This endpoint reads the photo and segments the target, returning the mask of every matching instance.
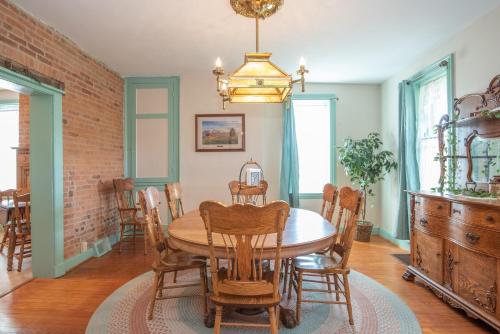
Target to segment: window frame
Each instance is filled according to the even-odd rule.
[[[290,103],[293,103],[294,100],[330,100],[330,183],[335,184],[336,180],[336,131],[336,103],[338,99],[336,95],[332,93],[326,94],[319,94],[312,93],[308,94],[293,94],[291,97]],[[299,199],[321,199],[323,195],[322,192],[316,193],[301,193],[299,188]],[[299,159],[300,162],[300,156]]]
[[[453,108],[455,87],[454,82],[454,54],[449,54],[433,63],[417,73],[410,78],[408,80],[412,86],[415,103],[415,125],[418,126],[418,120],[420,108],[419,104],[420,98],[420,88],[424,85],[441,77],[446,77],[447,91],[447,103],[448,107],[447,114],[450,121],[454,120]],[[456,135],[454,127],[450,127],[449,130],[452,137]],[[449,152],[450,155],[456,155],[455,151]],[[450,169],[448,164],[447,173],[450,173]],[[417,164],[419,164],[418,157],[417,155]],[[449,158],[446,163],[450,164]],[[420,190],[422,190],[420,186]]]
[[[171,77],[130,77],[125,79],[125,118],[124,122],[125,134],[124,143],[125,147],[124,152],[124,176],[134,178],[136,188],[142,188],[150,186],[162,187],[165,183],[179,182],[179,95],[180,79],[177,75]],[[168,173],[166,177],[137,178],[136,169],[136,119],[168,119]],[[136,114],[136,90],[145,88],[166,88],[168,91],[168,110],[167,114]]]

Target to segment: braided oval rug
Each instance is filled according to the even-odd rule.
[[[171,333],[176,334],[213,333],[213,329],[205,327],[203,322],[201,297],[197,296],[156,301],[153,320],[148,321],[146,315],[151,292],[153,272],[148,272],[133,279],[112,293],[97,309],[90,320],[86,330],[86,334],[150,334]],[[351,271],[350,277],[351,295],[353,303],[354,326],[349,325],[346,305],[302,304],[301,324],[294,329],[280,328],[280,333],[293,334],[301,333],[310,334],[341,334],[345,333],[390,334],[420,334],[421,330],[415,315],[402,300],[389,290],[370,278],[356,271]],[[224,321],[263,322],[268,321],[266,312],[251,317],[232,312],[225,316]],[[267,329],[222,327],[222,333],[268,333]],[[180,284],[196,280],[199,275],[197,271],[179,273],[178,280]],[[174,289],[171,294],[193,294],[199,291],[198,287]],[[294,310],[294,297],[289,304],[285,295],[282,304]],[[321,292],[317,298],[334,298],[334,294],[330,296]],[[165,282],[172,282],[172,276],[165,276]],[[303,294],[312,297],[317,293]]]

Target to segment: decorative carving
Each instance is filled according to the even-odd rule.
[[[449,282],[448,282],[444,285],[451,290],[454,290],[452,276],[455,264],[453,254],[451,251],[451,249],[448,249],[447,253],[446,266],[447,275],[449,279]]]
[[[422,267],[422,263],[423,261],[421,253],[419,247],[418,243],[416,246],[416,255],[415,260],[417,267],[423,269]]]
[[[486,92],[482,93],[478,93],[468,94],[459,98],[455,99],[454,104],[454,119],[458,119],[460,115],[461,111],[460,106],[463,102],[474,98],[479,99],[479,103],[476,106],[476,111],[483,109],[493,109],[500,106],[500,73],[492,79]]]
[[[486,290],[477,284],[472,282],[465,277],[460,275],[459,283],[459,287],[467,291],[471,294],[473,299],[475,303],[485,310],[494,314],[495,314],[496,310],[496,303],[497,287],[495,281],[490,288]]]

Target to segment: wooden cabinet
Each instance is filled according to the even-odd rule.
[[[473,199],[420,192],[411,194],[412,211],[411,216],[411,264],[403,277],[411,281],[415,276],[423,280],[426,285],[434,291],[437,296],[454,307],[464,309],[469,316],[482,319],[500,331],[500,295],[498,291],[500,283],[500,201]]]

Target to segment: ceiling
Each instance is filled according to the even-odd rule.
[[[296,71],[300,56],[305,56],[310,71],[308,81],[321,82],[343,82],[364,83],[381,82],[410,64],[422,53],[445,40],[500,4],[499,0],[285,0],[285,5],[274,15],[261,23],[261,51],[273,52],[272,61],[288,72]],[[235,15],[228,0],[70,0],[14,0],[19,6],[66,35],[90,54],[124,76],[146,75],[170,75],[204,71],[210,73],[217,55],[221,57],[226,70],[233,70],[243,62],[243,52],[255,50],[254,20]]]

